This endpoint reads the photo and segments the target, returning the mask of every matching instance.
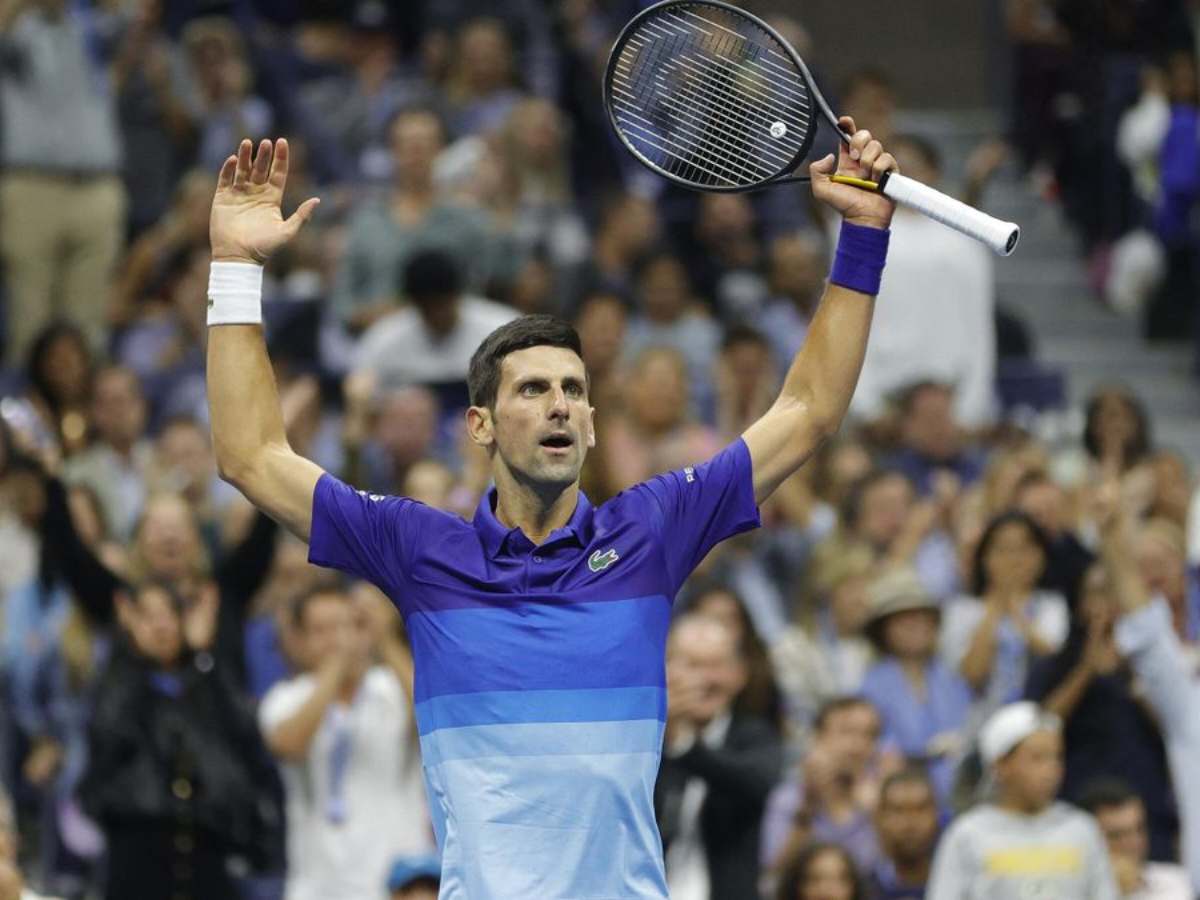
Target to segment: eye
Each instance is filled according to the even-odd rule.
[[[538,392],[538,385],[535,383],[527,383],[521,387],[520,392],[521,395],[527,397],[534,397]]]
[[[568,384],[564,392],[569,396],[574,397],[581,397],[583,394],[583,390],[581,386],[576,384]]]

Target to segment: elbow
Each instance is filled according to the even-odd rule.
[[[241,490],[249,479],[250,466],[243,461],[218,453],[216,459],[218,476],[225,482]]]

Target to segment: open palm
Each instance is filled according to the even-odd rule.
[[[273,143],[263,139],[254,155],[251,140],[243,140],[236,154],[226,159],[221,169],[210,217],[210,238],[214,261],[264,263],[274,250],[291,239],[311,216],[320,200],[309,198],[286,221],[282,218],[281,203],[287,178],[289,157],[287,140],[282,138]]]

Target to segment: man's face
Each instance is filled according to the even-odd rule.
[[[696,720],[707,723],[728,709],[746,683],[746,669],[738,654],[736,637],[720,620],[702,617],[681,624],[672,635],[667,654],[668,681],[676,696],[687,695],[686,702]]]
[[[1115,856],[1123,856],[1134,861],[1139,867],[1145,863],[1149,848],[1149,842],[1144,807],[1141,801],[1135,798],[1121,805],[1100,808],[1096,812],[1096,819],[1104,836],[1110,853]]]
[[[1045,730],[1036,732],[1027,738],[997,764],[997,774],[1002,785],[1021,805],[1030,810],[1041,810],[1053,801],[1060,787],[1063,775],[1063,752],[1061,735],[1055,731]]]
[[[817,241],[802,235],[788,235],[776,239],[771,245],[769,275],[772,289],[777,293],[804,303],[810,303],[818,296],[823,285],[826,267],[821,246]]]
[[[875,755],[880,729],[879,718],[874,708],[866,703],[857,703],[830,713],[817,737],[828,750],[845,765],[846,770],[851,773],[860,773]]]
[[[304,663],[311,668],[317,668],[322,661],[337,653],[353,639],[354,619],[351,602],[339,593],[317,595],[306,603],[300,623],[301,643],[305,658]]]
[[[130,372],[116,370],[105,373],[95,384],[92,406],[92,418],[98,432],[106,442],[116,445],[129,445],[141,436],[145,422],[145,405],[135,378]]]
[[[444,139],[440,123],[431,113],[415,112],[400,116],[394,124],[391,137],[395,165],[401,175],[420,180],[429,176],[434,160],[443,148]]]
[[[934,460],[949,460],[959,451],[959,434],[954,420],[952,392],[947,387],[931,385],[920,389],[912,399],[903,424],[903,439],[905,444],[922,455]]]
[[[896,781],[881,795],[876,815],[876,829],[885,852],[895,863],[916,863],[931,856],[937,839],[938,817],[936,802],[929,783],[915,779]]]
[[[500,381],[494,411],[472,409],[472,433],[478,442],[494,446],[501,463],[519,480],[538,485],[567,485],[577,481],[588,449],[594,445],[593,411],[588,402],[586,376],[582,359],[568,348],[539,346],[510,353],[502,360]]]
[[[397,465],[405,466],[413,464],[428,454],[437,437],[438,417],[437,401],[429,391],[422,387],[411,386],[397,389],[386,395],[380,406],[379,415],[374,428],[374,437]]]
[[[1062,534],[1066,499],[1061,488],[1050,480],[1041,480],[1023,487],[1016,498],[1016,507],[1030,516],[1042,529],[1046,534],[1053,538]]]
[[[912,490],[906,478],[898,473],[880,479],[869,486],[862,496],[859,526],[860,536],[879,549],[887,547],[895,538],[903,527],[912,503]]]

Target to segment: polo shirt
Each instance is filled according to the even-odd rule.
[[[372,581],[396,603],[405,619],[415,661],[415,707],[430,809],[443,861],[440,900],[519,898],[587,900],[667,897],[662,848],[652,805],[666,716],[665,649],[672,601],[683,581],[717,542],[759,525],[749,450],[740,438],[704,464],[660,475],[594,508],[582,492],[569,522],[535,546],[518,528],[508,529],[495,518],[495,489],[482,499],[472,523],[405,498],[364,494],[325,474],[314,490],[309,560]]]

